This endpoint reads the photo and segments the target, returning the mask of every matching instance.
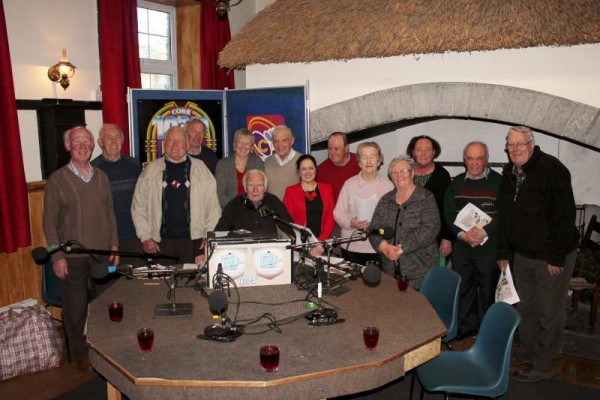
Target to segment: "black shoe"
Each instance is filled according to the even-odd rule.
[[[469,338],[475,338],[477,334],[478,333],[476,329],[468,329],[464,330],[459,330],[455,339],[458,340],[463,340]]]

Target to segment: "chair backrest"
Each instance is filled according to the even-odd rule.
[[[459,274],[444,267],[433,267],[427,271],[421,284],[420,291],[429,301],[436,312],[442,321],[447,326],[448,333],[441,339],[446,342],[452,340],[456,337],[458,325],[459,291],[461,278]]]
[[[42,298],[45,303],[51,306],[58,307],[62,307],[62,301],[60,289],[60,283],[59,279],[55,274],[52,266],[52,262],[47,262],[41,266],[42,270]]]
[[[508,388],[508,382],[510,358],[512,343],[515,331],[519,324],[521,319],[519,312],[512,306],[503,302],[496,302],[488,308],[485,314],[476,340],[471,350],[474,358],[480,362],[483,368],[489,369],[489,376],[497,376],[497,382],[495,386],[497,393],[504,393]]]
[[[598,220],[597,215],[592,215],[585,233],[583,238],[581,242],[581,246],[579,247],[585,248],[589,248],[595,250],[600,250],[600,240],[597,239],[600,237],[600,223]],[[591,236],[595,233],[595,239]]]

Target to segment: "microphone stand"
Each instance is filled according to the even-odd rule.
[[[62,251],[68,254],[110,255],[115,255],[134,258],[140,258],[145,260],[145,264],[149,267],[155,259],[159,258],[173,260],[178,260],[179,257],[172,256],[159,253],[141,253],[99,249],[89,249],[76,242],[74,248],[72,243],[60,247],[53,252]],[[165,281],[169,287],[169,291],[167,297],[171,299],[171,303],[167,303],[157,304],[155,308],[155,317],[192,317],[193,303],[176,303],[176,294],[175,296],[176,281],[175,277],[177,270],[173,269],[169,271],[171,282]],[[148,277],[151,278],[154,274],[148,271]]]
[[[327,266],[325,284],[325,289],[326,293],[330,293],[338,287],[332,287],[331,282],[331,255],[332,249],[343,244],[353,242],[366,240],[367,236],[364,233],[360,235],[341,238],[334,237],[326,240],[287,246],[293,250],[302,250],[305,252],[308,247],[317,246],[322,246],[326,249],[327,259],[326,264]],[[324,261],[318,257],[309,257],[315,262],[318,278],[318,285],[322,285],[323,281],[317,267],[322,266]]]

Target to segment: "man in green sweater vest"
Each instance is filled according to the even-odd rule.
[[[457,338],[463,338],[477,334],[482,317],[487,309],[495,301],[495,289],[499,276],[499,270],[496,264],[496,255],[498,239],[498,217],[497,198],[501,176],[487,166],[489,155],[487,145],[481,142],[472,142],[467,144],[463,152],[463,158],[467,171],[455,177],[445,193],[444,208],[446,224],[452,232],[455,239],[453,247],[453,269],[460,274],[462,279],[460,291],[459,320],[459,330]],[[468,203],[472,203],[492,218],[491,222],[483,228],[474,228],[466,232],[454,225],[455,217]]]

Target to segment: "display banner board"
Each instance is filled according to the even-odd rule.
[[[217,91],[213,90],[164,90],[130,89],[129,94],[130,143],[131,154],[143,163],[152,161],[162,156],[164,134],[171,126],[182,126],[191,119],[200,119],[207,127],[205,145],[215,151],[220,158],[233,153],[233,135],[238,128],[246,127],[254,134],[255,140],[254,153],[264,159],[272,153],[271,137],[274,127],[278,125],[286,125],[291,128],[295,136],[294,150],[304,153],[308,152],[308,113],[305,87],[295,87]]]
[[[130,131],[131,155],[137,158],[143,163],[153,161],[163,155],[163,144],[164,134],[171,126],[182,126],[191,119],[200,119],[207,127],[205,145],[215,151],[220,157],[223,153],[223,137],[225,130],[223,110],[224,106],[224,91],[161,90],[131,89],[130,94]]]
[[[233,154],[233,139],[235,131],[240,128],[246,127],[254,134],[255,142],[254,153],[263,159],[271,155],[273,150],[271,137],[273,129],[279,125],[286,125],[291,129],[295,137],[293,148],[302,153],[309,153],[307,93],[304,86],[296,87],[267,88],[259,89],[234,90],[226,92],[226,111],[228,123],[227,134],[227,154]]]

